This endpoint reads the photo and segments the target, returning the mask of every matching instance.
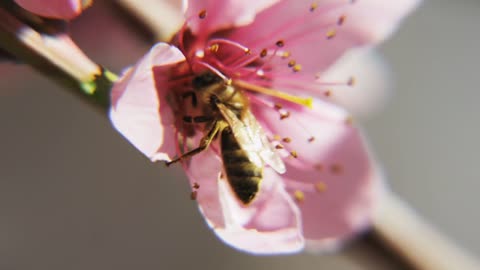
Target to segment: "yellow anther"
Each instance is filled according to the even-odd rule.
[[[219,44],[215,43],[216,44],[212,44],[209,48],[210,51],[213,52],[218,52],[219,48]]]
[[[322,182],[318,182],[313,186],[315,186],[315,190],[318,192],[322,192],[326,191],[327,187],[326,183]]]
[[[298,190],[296,190],[293,195],[294,199],[298,202],[303,202],[305,199],[305,195],[302,191]]]
[[[284,51],[281,55],[282,58],[285,59],[289,57],[290,57],[291,53],[287,51]]]
[[[297,72],[301,71],[302,67],[300,64],[295,64],[293,67],[293,71],[296,72]]]
[[[335,29],[332,29],[328,30],[326,35],[327,39],[331,39],[336,36],[336,31]]]

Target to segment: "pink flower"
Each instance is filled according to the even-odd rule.
[[[326,82],[322,80],[323,73],[348,49],[381,41],[393,31],[400,19],[413,9],[418,1],[408,0],[389,2],[369,0],[349,1],[277,1],[273,0],[233,1],[187,1],[185,25],[174,38],[173,45],[158,43],[132,68],[127,71],[112,91],[111,120],[118,131],[151,160],[172,160],[187,147],[193,149],[208,130],[203,124],[186,123],[184,118],[201,116],[209,107],[219,115],[220,105],[211,101],[218,99],[197,100],[203,111],[193,105],[192,91],[201,96],[198,80],[207,72],[217,75],[224,88],[232,87],[248,97],[250,109],[285,164],[286,170],[273,159],[264,158],[263,178],[258,193],[250,202],[242,203],[237,194],[227,182],[221,156],[222,151],[216,139],[209,148],[182,163],[191,181],[193,193],[208,224],[225,243],[244,251],[259,254],[293,253],[303,249],[320,250],[333,247],[367,227],[373,213],[375,201],[381,186],[377,169],[360,132],[352,123],[350,115],[329,98],[338,86],[353,86],[354,79],[347,73],[343,82]],[[315,97],[311,109],[307,108],[311,100],[304,95]]]
[[[37,14],[44,17],[60,19],[71,19],[79,15],[81,12],[92,4],[92,0],[14,0],[17,4],[33,13]]]

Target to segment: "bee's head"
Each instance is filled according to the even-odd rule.
[[[193,78],[192,83],[194,89],[202,89],[217,83],[221,82],[223,80],[219,76],[211,72],[206,72]]]

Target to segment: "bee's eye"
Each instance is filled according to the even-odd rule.
[[[208,72],[195,77],[194,78],[192,81],[192,86],[193,84],[194,89],[200,89],[204,88],[213,84],[221,81],[221,78],[218,76],[212,73],[210,73]]]

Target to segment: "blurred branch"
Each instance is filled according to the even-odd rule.
[[[124,8],[132,13],[136,17],[142,21],[154,34],[156,39],[160,41],[169,41],[172,37],[180,28],[184,20],[183,12],[170,1],[164,0],[143,0],[140,5],[137,0],[117,0],[114,2],[119,4]]]
[[[90,102],[100,106],[106,110],[109,105],[109,94],[112,84],[116,79],[116,75],[103,69],[88,58],[83,53],[67,35],[63,34],[51,35],[38,32],[29,25],[25,23],[17,16],[16,11],[11,9],[7,6],[2,4],[0,8],[0,47],[1,48],[18,59],[30,65],[38,71],[50,78],[73,90],[78,94]]]
[[[379,203],[379,212],[374,221],[374,234],[381,239],[384,243],[416,269],[423,270],[449,270],[453,269],[472,270],[476,270],[480,269],[480,263],[472,256],[452,242],[430,225],[423,220],[416,212],[397,196],[391,192],[388,192]]]

